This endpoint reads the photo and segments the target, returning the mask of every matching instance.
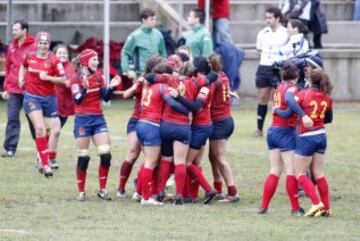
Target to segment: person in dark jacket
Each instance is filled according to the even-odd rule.
[[[314,36],[313,38],[314,46],[315,49],[319,49],[322,48],[322,43],[321,38],[322,34],[326,33],[328,32],[328,28],[326,15],[322,12],[320,7],[321,3],[320,0],[311,0],[311,11],[310,16],[309,29],[313,32]]]

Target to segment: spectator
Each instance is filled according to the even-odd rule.
[[[267,105],[269,101],[271,89],[276,87],[281,78],[273,72],[273,64],[278,61],[282,60],[282,56],[280,54],[280,47],[284,45],[288,37],[286,29],[281,25],[282,15],[281,10],[275,7],[271,7],[266,10],[265,16],[267,27],[258,32],[256,48],[260,53],[260,64],[258,67],[256,74],[256,86],[258,90],[258,98],[259,100],[257,108],[257,129],[254,134],[255,137],[261,137],[263,134],[262,130],[267,112]]]
[[[313,35],[314,49],[318,49],[322,48],[322,43],[321,38],[322,34],[326,33],[328,32],[327,19],[325,14],[321,11],[320,6],[320,0],[311,0],[311,10],[310,21],[308,26],[311,31],[313,32],[314,36]]]
[[[205,11],[198,9],[194,9],[189,12],[187,19],[188,24],[193,28],[189,33],[186,39],[186,45],[190,47],[191,53],[193,58],[200,56],[206,57],[210,56],[213,52],[213,44],[210,33],[204,25],[205,17]]]
[[[137,76],[135,75],[143,73],[146,61],[153,55],[159,55],[166,58],[166,52],[164,40],[161,33],[155,28],[156,22],[156,14],[154,10],[148,8],[144,8],[140,13],[140,19],[142,26],[137,29],[129,35],[122,50],[121,57],[121,65],[123,74],[127,75],[130,79],[134,79]],[[129,67],[133,62],[134,68]]]
[[[309,44],[307,40],[304,36],[308,31],[308,29],[300,20],[296,19],[290,19],[287,24],[287,30],[289,37],[285,45],[280,48],[280,54],[285,57],[284,58],[285,60],[293,57],[298,55],[306,53],[309,49]]]
[[[233,43],[232,37],[231,37],[229,28],[230,10],[230,5],[229,0],[211,0],[210,6],[212,14],[213,24],[213,39],[214,43],[225,42]],[[201,10],[205,11],[205,0],[198,0],[198,6]]]
[[[6,75],[4,83],[4,91],[2,95],[3,98],[8,101],[7,117],[8,119],[6,127],[5,139],[3,145],[5,152],[0,155],[3,157],[13,157],[16,152],[20,134],[21,123],[20,122],[19,116],[23,103],[23,89],[19,87],[18,82],[19,74],[19,70],[23,56],[29,52],[35,50],[35,41],[33,37],[28,34],[29,27],[27,22],[20,20],[16,20],[12,26],[13,39],[8,48],[6,59]]]
[[[311,1],[309,0],[286,0],[284,4],[282,10],[282,12],[286,21],[289,19],[293,19],[295,18],[299,19],[304,22],[305,25],[307,26],[310,20],[311,8]]]

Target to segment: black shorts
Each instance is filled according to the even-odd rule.
[[[259,88],[271,87],[276,88],[278,84],[280,81],[280,77],[277,73],[273,71],[273,67],[271,66],[267,66],[259,65],[256,74],[256,78],[255,83],[256,81],[256,87]]]

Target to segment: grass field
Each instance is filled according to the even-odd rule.
[[[290,216],[290,209],[285,190],[283,177],[268,214],[260,217],[256,212],[260,200],[263,182],[267,174],[269,165],[265,139],[251,137],[255,127],[255,105],[253,100],[244,100],[233,112],[236,123],[236,130],[229,143],[228,158],[233,168],[241,199],[240,204],[187,205],[179,206],[167,205],[161,208],[143,207],[129,199],[121,200],[115,198],[115,189],[117,188],[119,164],[126,154],[126,125],[132,106],[132,101],[113,102],[111,107],[106,109],[106,115],[112,138],[112,151],[113,157],[108,186],[113,198],[113,202],[104,202],[96,198],[98,158],[93,150],[87,181],[87,201],[83,203],[75,202],[76,192],[75,167],[76,153],[72,131],[73,119],[69,120],[62,133],[58,158],[61,162],[61,166],[52,179],[46,179],[37,173],[35,166],[35,149],[26,124],[24,124],[17,154],[13,159],[0,159],[0,241],[11,240],[191,240],[308,240],[360,240],[360,187],[360,126],[359,122],[360,112],[360,104],[336,104],[334,123],[327,127],[328,139],[328,150],[326,156],[326,171],[330,185],[333,218],[296,218]],[[0,135],[3,139],[6,120],[6,103],[0,102]],[[203,164],[207,177],[212,181],[208,160],[204,157]],[[302,206],[307,210],[310,206],[308,199],[301,199]],[[131,183],[126,187],[130,193],[133,189]],[[266,126],[270,125],[268,117]]]

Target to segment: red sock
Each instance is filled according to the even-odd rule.
[[[36,145],[41,161],[43,167],[48,165],[49,158],[48,153],[48,142],[46,137],[36,137],[35,140]]]
[[[298,180],[300,184],[303,188],[306,194],[311,200],[312,204],[315,205],[319,204],[320,201],[319,198],[316,193],[314,184],[312,183],[311,179],[306,176],[307,175],[303,175],[299,177]]]
[[[199,190],[200,186],[198,182],[195,180],[190,178],[190,194],[191,198],[195,200],[198,199],[199,194]]]
[[[86,176],[87,172],[85,171],[83,171],[78,168],[76,170],[77,179],[78,191],[80,192],[84,192],[85,188]]]
[[[205,191],[207,193],[209,193],[212,189],[212,188],[199,168],[193,164],[190,164],[187,168],[188,171],[190,176],[197,181],[200,185]]]
[[[270,202],[273,196],[276,191],[278,185],[279,177],[273,174],[269,174],[264,184],[263,189],[263,195],[261,204],[261,208],[268,208]]]
[[[287,175],[286,180],[286,188],[289,200],[291,204],[292,210],[293,211],[295,211],[299,209],[300,207],[299,200],[297,195],[298,191],[298,183],[295,176],[291,175]]]
[[[120,172],[120,180],[118,189],[122,191],[125,191],[125,186],[130,175],[132,170],[133,164],[130,163],[126,160],[124,160],[121,165]]]
[[[104,167],[100,165],[98,170],[99,182],[99,188],[102,189],[106,189],[106,185],[108,177],[109,169],[109,168]]]
[[[178,195],[181,197],[185,196],[184,195],[184,189],[186,177],[186,169],[184,164],[177,164],[175,167],[175,172],[174,170],[175,175],[176,191],[177,195]]]
[[[51,160],[55,160],[56,158],[57,152],[55,151],[48,151],[50,161]]]
[[[237,194],[237,190],[235,185],[231,185],[227,187],[228,191],[228,195],[232,196],[236,196]]]
[[[220,180],[216,181],[214,181],[214,187],[218,194],[221,194],[222,192],[222,181]]]
[[[144,164],[142,164],[139,169],[137,174],[137,178],[136,191],[139,195],[142,195],[142,172],[144,168]]]
[[[188,174],[186,172],[185,183],[183,192],[183,196],[186,197],[190,196],[190,178]]]
[[[160,191],[164,191],[166,184],[167,181],[169,177],[171,166],[172,163],[168,161],[162,160],[161,159],[160,165],[159,182],[159,183],[158,187]]]
[[[151,193],[153,196],[157,196],[159,192],[158,183],[159,169],[157,166],[153,171],[152,183],[151,188]]]
[[[144,167],[141,173],[142,191],[142,198],[145,200],[149,200],[150,196],[150,192],[152,180],[153,170],[149,168]]]
[[[320,195],[321,202],[324,204],[324,209],[326,210],[330,210],[329,190],[329,188],[327,180],[325,177],[322,177],[316,180],[317,187]]]

